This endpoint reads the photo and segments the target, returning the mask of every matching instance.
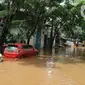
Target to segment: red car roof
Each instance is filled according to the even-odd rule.
[[[19,47],[25,44],[19,43],[11,43],[7,45],[15,45]]]
[[[17,45],[19,47],[23,45],[27,45],[28,44],[18,43],[11,43],[7,45]],[[29,45],[30,45],[30,44],[29,43]],[[32,45],[31,44],[31,46],[32,46]]]

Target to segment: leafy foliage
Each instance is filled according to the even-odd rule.
[[[82,4],[85,4],[81,2],[79,2],[79,4],[74,5],[70,3],[70,0],[66,0],[65,4],[64,5],[60,5],[61,2],[63,2],[63,0],[5,0],[4,4],[5,10],[1,11],[0,12],[0,16],[4,14],[6,14],[8,21],[5,26],[6,30],[2,30],[4,31],[3,34],[5,31],[5,35],[6,35],[6,31],[9,31],[11,23],[13,27],[15,24],[19,29],[20,30],[22,31],[19,31],[24,33],[23,34],[26,34],[25,36],[28,40],[28,44],[29,43],[31,36],[37,31],[35,30],[41,29],[39,30],[45,29],[50,30],[50,37],[52,42],[51,44],[53,43],[53,39],[54,41],[56,34],[59,37],[63,37],[61,36],[62,34],[66,35],[64,36],[65,38],[69,38],[69,37],[73,39],[80,38],[81,35],[84,36],[84,23],[81,22],[85,22],[84,21],[83,17],[81,17],[80,9]],[[14,20],[16,20],[21,20],[18,22]],[[23,16],[22,19],[20,17],[22,16]],[[83,28],[83,33],[82,30],[82,26]],[[21,23],[22,21],[23,19],[23,23]],[[21,35],[22,33],[18,33]],[[71,0],[74,1],[75,3],[75,0]],[[18,16],[20,15],[20,16],[19,18]],[[14,18],[12,17],[15,16]],[[82,39],[84,39],[83,37]],[[24,30],[26,31],[23,31]]]

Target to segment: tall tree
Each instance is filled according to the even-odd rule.
[[[3,44],[6,36],[8,32],[8,30],[10,27],[8,26],[10,26],[14,16],[15,16],[16,12],[20,9],[21,4],[23,0],[20,2],[20,0],[6,0],[3,2],[5,6],[5,10],[7,10],[7,12],[8,12],[6,16],[5,15],[2,22],[1,20],[1,24],[3,24],[3,26],[1,25],[2,26],[1,29],[2,29],[0,39],[0,51],[2,54],[3,50],[2,47],[3,49]]]

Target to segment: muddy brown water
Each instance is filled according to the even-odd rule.
[[[65,54],[62,56],[58,55],[54,55],[50,56],[53,58],[52,62],[54,66],[48,66],[53,65],[48,62],[48,57],[50,57],[49,55],[41,55],[34,57],[26,58],[17,60],[13,59],[8,59],[4,58],[4,60],[1,64],[0,62],[0,85],[85,85],[85,60],[84,60],[79,57],[79,58],[69,56],[72,54]],[[84,48],[80,48],[78,49],[83,49],[83,52],[82,50],[78,50],[76,56],[83,56],[84,58]],[[47,62],[49,64],[47,66]],[[49,60],[50,62],[51,62],[51,60]],[[64,55],[69,55],[67,56]]]

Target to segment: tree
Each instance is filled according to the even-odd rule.
[[[0,51],[2,54],[3,50],[2,47],[3,49],[3,44],[5,39],[8,32],[8,28],[9,29],[14,16],[15,16],[16,12],[19,10],[22,3],[22,1],[25,1],[23,0],[20,2],[20,0],[6,0],[2,3],[4,3],[4,7],[5,7],[4,11],[7,10],[7,15],[2,19],[4,19],[2,23],[1,21],[1,24],[4,24],[3,27],[0,38]]]
[[[50,32],[50,38],[49,41],[50,39],[49,44],[48,48],[49,46],[51,50],[52,48],[52,46],[54,38],[56,39],[56,45],[57,47],[60,43],[61,35],[63,32],[66,36],[66,38],[70,38],[73,39],[80,38],[78,37],[82,34],[78,31],[80,31],[79,27],[81,27],[81,24],[83,20],[82,16],[81,18],[80,9],[81,5],[79,5],[79,4],[75,6],[75,5],[70,4],[69,1],[67,1],[64,6],[59,5],[61,4],[56,3],[52,5],[52,2],[50,6],[50,3],[48,6],[49,10],[48,8],[48,14],[49,14],[47,22],[49,22],[48,25],[50,29],[51,27]],[[51,22],[50,20],[51,18]]]
[[[29,1],[27,0],[25,3],[25,7],[24,7],[26,15],[25,21],[24,25],[25,23],[25,26],[27,29],[26,35],[28,39],[27,43],[29,43],[31,37],[37,29],[41,29],[42,28],[45,16],[45,11],[46,13],[45,6],[46,5],[45,1],[37,0],[36,1],[30,0]]]
[[[51,50],[52,48],[52,47],[54,39],[56,39],[56,43],[58,43],[55,45],[59,45],[60,44],[60,40],[61,36],[62,33],[69,37],[72,38],[76,37],[77,38],[76,34],[79,35],[81,34],[78,34],[78,30],[76,33],[75,30],[77,30],[76,26],[81,26],[82,20],[82,18],[80,14],[80,8],[81,4],[80,6],[79,4],[75,6],[75,5],[70,4],[69,0],[66,0],[66,2],[64,6],[60,5],[60,2],[63,0],[58,1],[60,0],[34,0],[36,1],[32,0],[5,0],[5,7],[6,7],[4,11],[7,10],[6,17],[4,17],[5,21],[3,21],[4,24],[0,40],[3,42],[4,42],[4,38],[5,39],[11,24],[14,19],[13,18],[18,12],[22,10],[24,14],[24,19],[22,25],[19,26],[22,28],[19,28],[20,32],[24,32],[22,31],[25,30],[24,33],[28,41],[26,42],[29,43],[31,37],[36,31],[37,30],[45,29],[50,30],[49,37],[49,43],[50,41],[48,48],[49,46]],[[1,46],[3,44],[2,42]],[[49,24],[46,24],[47,23]]]

